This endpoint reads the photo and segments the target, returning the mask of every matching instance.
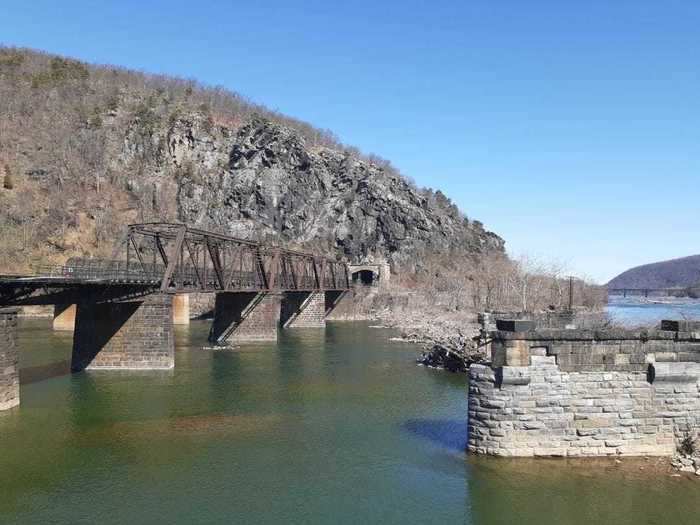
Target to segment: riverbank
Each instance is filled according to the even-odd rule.
[[[423,365],[438,368],[444,368],[453,372],[465,372],[470,364],[484,361],[488,357],[481,338],[481,328],[477,321],[476,313],[469,312],[439,312],[430,316],[417,312],[395,312],[388,309],[378,313],[378,320],[385,326],[393,328],[399,332],[399,340],[420,345],[424,351],[418,358],[418,362]]]

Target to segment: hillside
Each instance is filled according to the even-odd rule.
[[[343,145],[331,133],[270,111],[224,89],[203,87],[191,81],[143,74],[109,66],[97,66],[33,51],[0,47],[0,246],[0,271],[23,270],[39,262],[60,262],[74,255],[106,256],[127,223],[158,220],[179,221],[226,233],[343,254],[349,260],[380,258],[399,266],[414,268],[423,255],[504,253],[504,241],[477,222],[466,218],[442,192],[415,188],[386,161]]]
[[[667,288],[680,287],[685,288],[700,285],[700,255],[694,255],[640,266],[627,270],[611,280],[607,286],[611,288]]]

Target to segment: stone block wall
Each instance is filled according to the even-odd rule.
[[[587,310],[575,309],[570,311],[566,310],[558,310],[539,312],[483,312],[478,315],[478,321],[484,330],[489,331],[493,331],[497,330],[496,323],[499,320],[529,320],[534,321],[539,329],[592,329],[603,326],[608,322],[607,314],[603,310],[593,311]]]
[[[281,295],[272,293],[224,292],[216,294],[215,314],[209,338],[211,342],[222,344],[243,341],[276,341],[281,309]]]
[[[326,292],[288,292],[284,294],[281,309],[281,323],[284,328],[321,328],[325,327],[326,312]]]
[[[213,318],[214,314],[216,293],[190,293],[189,297],[190,319],[196,319]]]
[[[174,339],[172,305],[173,296],[169,294],[152,294],[139,301],[107,303],[78,303],[73,346],[72,369],[76,371],[87,369],[170,369],[174,367]]]
[[[495,333],[492,347],[493,361],[491,365],[472,365],[469,372],[468,447],[471,452],[504,456],[590,456],[623,455],[672,455],[686,432],[697,433],[700,416],[700,338],[679,332],[656,333],[560,331],[545,330],[525,333]]]
[[[176,325],[189,325],[190,319],[190,294],[175,294],[172,301],[173,323]]]
[[[77,307],[75,304],[54,304],[53,329],[57,331],[73,331],[75,327],[75,322]]]
[[[19,405],[20,400],[19,379],[19,355],[16,338],[18,308],[0,308],[0,410],[5,410],[13,407]]]

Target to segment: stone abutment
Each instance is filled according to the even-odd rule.
[[[19,405],[20,400],[19,379],[19,371],[17,337],[17,317],[18,309],[12,308],[0,308],[0,410],[5,410],[13,407]]]
[[[686,433],[696,434],[700,420],[700,335],[692,324],[664,325],[665,330],[643,331],[535,330],[527,332],[492,332],[492,362],[488,365],[472,365],[469,372],[468,450],[475,453],[505,456],[605,456],[673,455]]]

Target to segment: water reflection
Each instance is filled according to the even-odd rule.
[[[66,376],[71,373],[71,360],[64,360],[57,362],[25,367],[20,370],[20,383],[24,385],[42,381],[56,377]]]
[[[412,434],[437,444],[447,449],[457,452],[465,452],[467,441],[467,428],[466,421],[456,419],[452,420],[412,419],[403,424],[404,429]]]
[[[471,506],[475,523],[501,524],[518,523],[586,524],[593,523],[627,523],[634,524],[697,523],[696,518],[700,505],[693,494],[697,494],[697,480],[686,477],[672,477],[667,459],[649,459],[623,458],[617,461],[613,459],[550,460],[486,458],[470,456],[467,460],[471,466],[469,485]]]

